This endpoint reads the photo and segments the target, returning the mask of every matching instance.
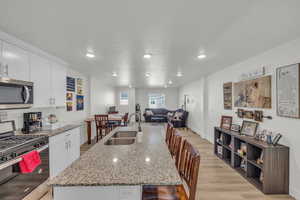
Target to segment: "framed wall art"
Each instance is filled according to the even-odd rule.
[[[67,91],[74,92],[75,92],[75,78],[71,77],[66,77],[66,83]]]
[[[253,119],[254,115],[253,111],[247,111],[249,110],[245,111],[244,112],[244,118],[251,119]]]
[[[254,120],[260,122],[264,121],[263,120],[263,111],[261,111],[255,110],[254,113]]]
[[[277,68],[276,71],[276,76],[277,104],[277,115],[282,117],[299,118],[300,118],[300,102],[299,93],[300,87],[299,85],[300,83],[299,79],[300,75],[300,70],[299,68],[300,64],[293,64],[295,65],[290,65]]]
[[[235,83],[234,84],[234,106],[237,107],[259,108],[270,109],[271,107],[271,76],[267,76],[259,78],[252,80],[243,81]]]
[[[257,122],[247,121],[244,120],[242,126],[241,131],[240,133],[244,135],[251,136],[255,136],[258,125],[258,123]]]
[[[80,95],[77,95],[76,98],[76,105],[77,111],[84,110],[84,96]]]
[[[224,83],[223,86],[223,93],[224,109],[227,110],[232,110],[232,82],[228,82],[230,83]]]
[[[220,127],[224,129],[231,130],[232,121],[232,117],[230,116],[222,116],[221,119],[221,123]]]

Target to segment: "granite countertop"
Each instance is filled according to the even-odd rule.
[[[41,135],[51,137],[58,135],[67,131],[70,130],[77,128],[83,125],[79,123],[74,123],[72,124],[67,124],[63,126],[60,127],[60,128],[49,130],[43,130],[33,133],[27,135]],[[17,130],[16,135],[22,135],[24,134],[20,131],[18,131]]]
[[[143,124],[142,128],[143,132],[141,136],[137,136],[135,143],[130,145],[103,145],[116,131],[136,131],[138,127],[118,127],[96,144],[75,162],[56,177],[49,181],[49,184],[53,186],[97,186],[120,185],[178,185],[182,183],[172,158],[164,141],[163,135],[164,130],[163,126]]]

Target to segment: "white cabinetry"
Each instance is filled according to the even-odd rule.
[[[34,107],[46,107],[51,105],[51,100],[52,96],[50,91],[52,90],[51,83],[51,75],[50,77],[51,71],[51,62],[46,59],[36,55],[32,54],[31,53],[30,60],[31,66],[30,73],[31,81],[34,82]]]
[[[2,64],[6,66],[7,66],[7,76],[10,78],[20,80],[29,81],[30,77],[29,76],[29,53],[24,50],[16,46],[9,44],[5,42],[2,42]]]
[[[66,78],[66,67],[57,64],[50,61],[45,58],[32,54],[31,53],[30,60],[31,66],[30,73],[31,81],[34,82],[34,107],[50,107],[52,106],[61,107],[65,106]]]
[[[65,106],[66,92],[66,73],[67,75],[66,69],[65,67],[56,63],[52,63],[52,71],[51,75],[52,83],[52,103],[56,106],[62,107],[60,106]]]
[[[70,130],[55,136],[50,137],[49,140],[49,150],[50,174],[50,178],[52,178],[56,176],[75,161],[77,159],[80,157],[80,128],[77,128]]]

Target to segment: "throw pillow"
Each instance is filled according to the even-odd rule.
[[[150,110],[146,110],[146,115],[149,116],[153,115],[153,112]]]
[[[181,119],[183,115],[183,113],[181,112],[175,112],[174,118],[177,119]]]

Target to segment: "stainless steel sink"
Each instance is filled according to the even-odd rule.
[[[135,138],[137,134],[137,132],[135,131],[119,131],[115,133],[114,134],[111,138]]]
[[[130,145],[134,143],[135,141],[135,139],[133,138],[123,138],[121,139],[111,138],[109,139],[103,144],[108,145]]]

